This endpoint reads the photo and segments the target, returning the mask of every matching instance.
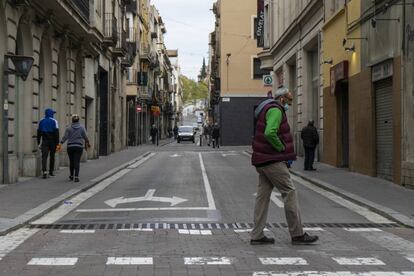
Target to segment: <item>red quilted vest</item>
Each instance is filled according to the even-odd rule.
[[[255,134],[252,147],[253,145],[252,165],[258,166],[274,162],[279,162],[292,160],[296,160],[296,155],[294,149],[293,137],[290,132],[290,128],[284,108],[278,102],[272,102],[266,105],[265,105],[259,116],[257,121]],[[271,108],[277,108],[282,111],[282,119],[280,127],[279,126],[278,136],[284,145],[286,149],[282,152],[276,151],[273,147],[267,140],[264,135],[265,130],[266,126],[266,112]]]

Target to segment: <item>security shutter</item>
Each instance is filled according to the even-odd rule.
[[[375,83],[375,95],[376,117],[376,159],[377,175],[378,177],[392,181],[393,179],[393,127],[392,104],[392,78],[387,78],[389,79],[382,80]]]

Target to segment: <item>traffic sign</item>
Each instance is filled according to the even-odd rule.
[[[142,107],[139,105],[137,105],[136,108],[136,112],[138,113],[142,112]]]
[[[272,75],[263,75],[263,84],[265,87],[269,87],[273,86],[273,79]]]

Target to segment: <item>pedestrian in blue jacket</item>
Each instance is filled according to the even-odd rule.
[[[40,121],[38,126],[37,133],[37,142],[38,146],[41,151],[42,155],[42,174],[43,178],[47,178],[47,159],[50,152],[49,176],[54,176],[54,169],[56,148],[59,143],[59,129],[57,120],[53,118],[53,117],[56,112],[50,108],[45,109],[45,118]]]

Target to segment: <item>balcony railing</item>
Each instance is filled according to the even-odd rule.
[[[149,45],[141,45],[140,50],[140,59],[143,61],[150,62],[151,59],[150,54],[150,49]]]
[[[118,38],[114,51],[113,51],[115,55],[121,56],[125,56],[127,52],[127,42],[126,38],[127,34],[125,30],[120,30],[118,33]]]
[[[71,5],[85,21],[89,23],[90,11],[89,5],[90,0],[71,0],[67,2]]]
[[[117,20],[114,16],[113,13],[105,13],[105,17],[104,36],[104,43],[110,44],[112,46],[116,44],[118,38],[117,27]]]
[[[137,85],[138,83],[138,71],[136,69],[130,68],[126,68],[126,80],[128,85]]]
[[[128,4],[127,2],[126,9],[127,12],[133,12],[131,13],[137,14],[137,4],[138,6],[137,0],[130,0]]]

